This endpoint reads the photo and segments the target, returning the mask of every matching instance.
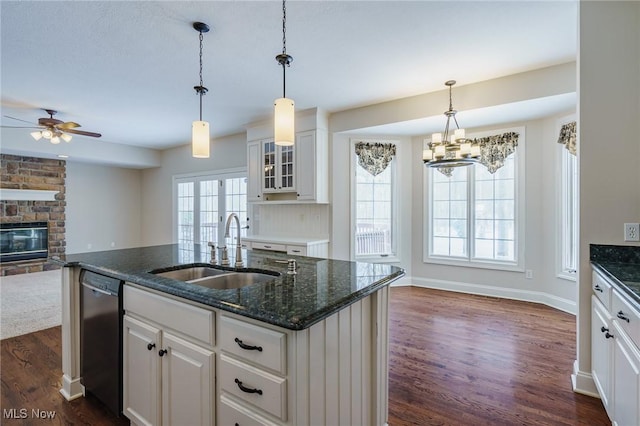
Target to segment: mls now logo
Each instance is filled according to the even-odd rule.
[[[28,417],[42,419],[53,419],[56,415],[56,411],[49,411],[37,409],[31,409],[30,413],[29,410],[25,408],[17,409],[16,407],[11,409],[3,409],[3,417],[7,419],[24,419]]]

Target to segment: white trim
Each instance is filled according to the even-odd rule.
[[[0,200],[5,201],[5,200],[18,201],[55,201],[55,195],[59,193],[59,191],[53,190],[39,190],[17,189],[0,188]]]
[[[411,277],[411,285],[418,287],[430,288],[449,291],[495,297],[516,300],[538,303],[575,315],[577,311],[577,306],[575,302],[570,300],[561,298],[550,294],[541,292],[476,284],[452,281],[438,280],[434,279]]]
[[[579,370],[578,363],[575,359],[573,366],[573,372],[571,376],[572,386],[574,392],[597,398],[601,398],[600,397],[591,373],[589,372],[584,372]]]

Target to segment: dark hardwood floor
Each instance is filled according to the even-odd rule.
[[[407,287],[391,289],[390,331],[389,426],[419,425],[610,425],[600,400],[573,393],[571,389],[570,376],[575,355],[575,317],[538,304]],[[1,341],[0,367],[1,387],[0,407],[3,414],[0,423],[4,425],[127,425],[128,420],[115,418],[99,401],[92,398],[81,398],[67,403],[59,392],[61,375],[61,346],[60,326]],[[46,420],[32,416],[34,410],[55,411],[55,418]],[[21,409],[26,409],[27,418],[8,418],[21,416]]]
[[[600,400],[572,392],[570,376],[575,355],[575,316],[538,304],[411,287],[400,287],[391,289],[390,331],[389,426],[419,425],[611,425]]]

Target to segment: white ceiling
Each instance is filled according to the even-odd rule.
[[[198,118],[198,98],[192,87],[198,84],[198,33],[191,27],[194,21],[207,22],[213,30],[204,35],[204,84],[210,90],[203,100],[203,119],[210,122],[212,138],[244,131],[245,125],[271,116],[273,102],[282,92],[282,71],[273,57],[282,50],[281,1],[4,1],[0,2],[1,24],[1,113],[32,122],[47,115],[40,108],[58,109],[58,119],[82,123],[82,130],[101,132],[103,141],[159,149],[185,144],[190,140],[191,122]],[[287,95],[295,100],[298,111],[317,106],[332,112],[443,89],[444,80],[455,79],[462,85],[576,60],[576,1],[472,1],[291,1],[287,2],[287,52],[295,58],[287,73]],[[390,128],[374,130],[403,134],[422,133],[420,123],[407,123]],[[16,121],[2,117],[1,125],[22,125]],[[546,106],[536,105],[531,112],[539,115]]]

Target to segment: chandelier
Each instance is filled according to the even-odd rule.
[[[444,134],[440,133],[434,133],[427,149],[423,150],[423,161],[426,166],[436,168],[450,168],[470,165],[479,161],[480,153],[480,146],[476,140],[467,139],[465,136],[465,130],[460,128],[457,121],[456,116],[457,111],[452,108],[452,86],[456,84],[456,80],[450,80],[444,84],[449,87],[449,110],[444,112],[447,119]],[[456,127],[452,133],[449,128],[452,117]]]
[[[194,89],[199,96],[200,100],[200,111],[199,120],[192,123],[192,156],[196,158],[209,158],[210,154],[210,140],[209,123],[202,120],[202,96],[207,93],[208,89],[203,86],[202,70],[203,42],[203,33],[209,32],[209,27],[207,24],[200,22],[193,23],[193,28],[199,32],[199,73],[200,81],[198,86],[194,86]]]
[[[295,112],[294,101],[286,97],[286,67],[289,67],[294,58],[286,53],[286,7],[285,0],[283,0],[282,5],[283,14],[282,25],[282,38],[283,48],[282,53],[276,56],[277,62],[282,66],[283,72],[283,96],[274,101],[274,141],[276,145],[285,146],[290,146],[295,144]]]

